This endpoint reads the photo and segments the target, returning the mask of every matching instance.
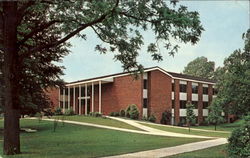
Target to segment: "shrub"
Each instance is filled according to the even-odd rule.
[[[114,113],[116,112],[110,112],[111,113],[108,115],[113,116],[116,115]]]
[[[114,112],[114,116],[116,117],[120,116],[119,112]]]
[[[131,119],[138,119],[139,117],[139,111],[136,105],[135,104],[131,104],[133,105],[130,105],[130,109],[129,114]]]
[[[143,116],[142,119],[144,121],[148,121],[148,118],[145,116]]]
[[[168,110],[167,110],[162,113],[161,124],[171,124],[172,113]]]
[[[120,115],[121,117],[125,117],[126,112],[124,111],[126,110],[121,109],[120,111]]]
[[[94,117],[102,117],[102,113],[96,112],[94,112]]]
[[[69,109],[68,108],[65,112],[65,115],[70,116],[74,115],[75,114],[72,108]]]
[[[241,126],[241,127],[234,130],[233,131],[231,135],[228,140],[229,143],[227,148],[230,157],[237,157],[246,158],[250,157],[250,114],[244,118],[244,122]]]
[[[148,118],[148,122],[149,121],[154,123],[156,121],[156,117],[154,115],[150,115]]]
[[[62,114],[62,109],[59,107],[58,106],[55,110],[54,114],[57,115],[62,115],[63,113]]]
[[[131,110],[130,104],[126,109],[125,113],[126,117],[130,118],[130,108]]]
[[[94,112],[89,112],[89,116],[94,116]]]

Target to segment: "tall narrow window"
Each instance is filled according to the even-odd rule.
[[[196,85],[192,85],[192,93],[198,94],[198,86]]]
[[[174,110],[175,104],[175,100],[172,100],[172,107]]]
[[[176,91],[175,90],[175,85],[176,84],[172,83],[172,92]]]
[[[180,101],[180,109],[186,109],[186,103],[188,102],[184,101]]]
[[[148,104],[148,101],[146,97],[144,100],[143,98],[143,108],[147,108]]]
[[[203,94],[208,94],[208,87],[203,87]]]
[[[198,109],[198,101],[192,101],[193,106],[194,104],[195,109]]]
[[[182,92],[186,93],[187,91],[187,85],[183,84],[180,84],[180,92]]]
[[[203,102],[203,109],[207,109],[209,105],[208,102]]]
[[[143,83],[144,87],[143,85],[144,89],[147,89],[148,85],[147,87],[147,79],[142,80],[144,81],[144,85]]]

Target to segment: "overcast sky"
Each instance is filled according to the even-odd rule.
[[[202,34],[200,41],[196,45],[186,44],[180,44],[181,47],[178,53],[174,57],[170,57],[163,49],[161,53],[164,54],[164,60],[161,62],[152,61],[146,51],[146,47],[142,48],[139,60],[145,67],[159,66],[168,71],[177,72],[181,72],[188,63],[194,59],[201,56],[205,56],[211,61],[215,61],[217,67],[223,65],[223,61],[227,57],[236,49],[242,48],[244,43],[242,39],[242,34],[250,27],[249,2],[241,0],[223,1],[181,1],[178,3],[187,6],[190,11],[199,11],[201,22],[205,30]],[[71,54],[65,57],[63,61],[60,65],[62,65],[66,68],[64,71],[65,75],[62,77],[66,82],[106,75],[123,71],[120,62],[113,60],[112,54],[101,55],[96,51],[94,49],[96,44],[101,42],[91,30],[85,30],[87,37],[87,41],[76,38],[71,39],[70,41],[73,46],[71,48]],[[153,35],[149,30],[148,32],[143,32],[145,44],[149,43],[153,36]]]

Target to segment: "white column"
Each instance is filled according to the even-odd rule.
[[[65,87],[63,90],[63,114],[65,111]]]
[[[60,86],[59,89],[59,108],[61,108],[61,97],[60,99],[61,96],[60,91],[61,93]]]
[[[70,87],[68,87],[68,109],[70,109]]]
[[[79,98],[78,99],[79,103],[79,107],[78,112],[79,110],[79,115],[81,115],[81,85],[79,85]]]
[[[87,84],[85,84],[85,115],[87,115]]]
[[[76,112],[75,103],[75,98],[76,100],[75,95],[75,85],[73,88],[73,111]]]
[[[101,113],[101,81],[99,81],[99,113]]]
[[[92,98],[91,96],[92,102],[91,100],[92,104],[92,112],[94,112],[94,85],[92,81]]]

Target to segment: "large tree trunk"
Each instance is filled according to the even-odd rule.
[[[20,116],[19,107],[19,79],[18,60],[17,37],[17,2],[11,1],[3,1],[4,21],[3,37],[4,39],[4,74],[5,90],[4,94],[5,98],[4,111],[4,142],[3,153],[7,155],[11,155],[20,153],[20,148],[19,125],[19,120]]]

